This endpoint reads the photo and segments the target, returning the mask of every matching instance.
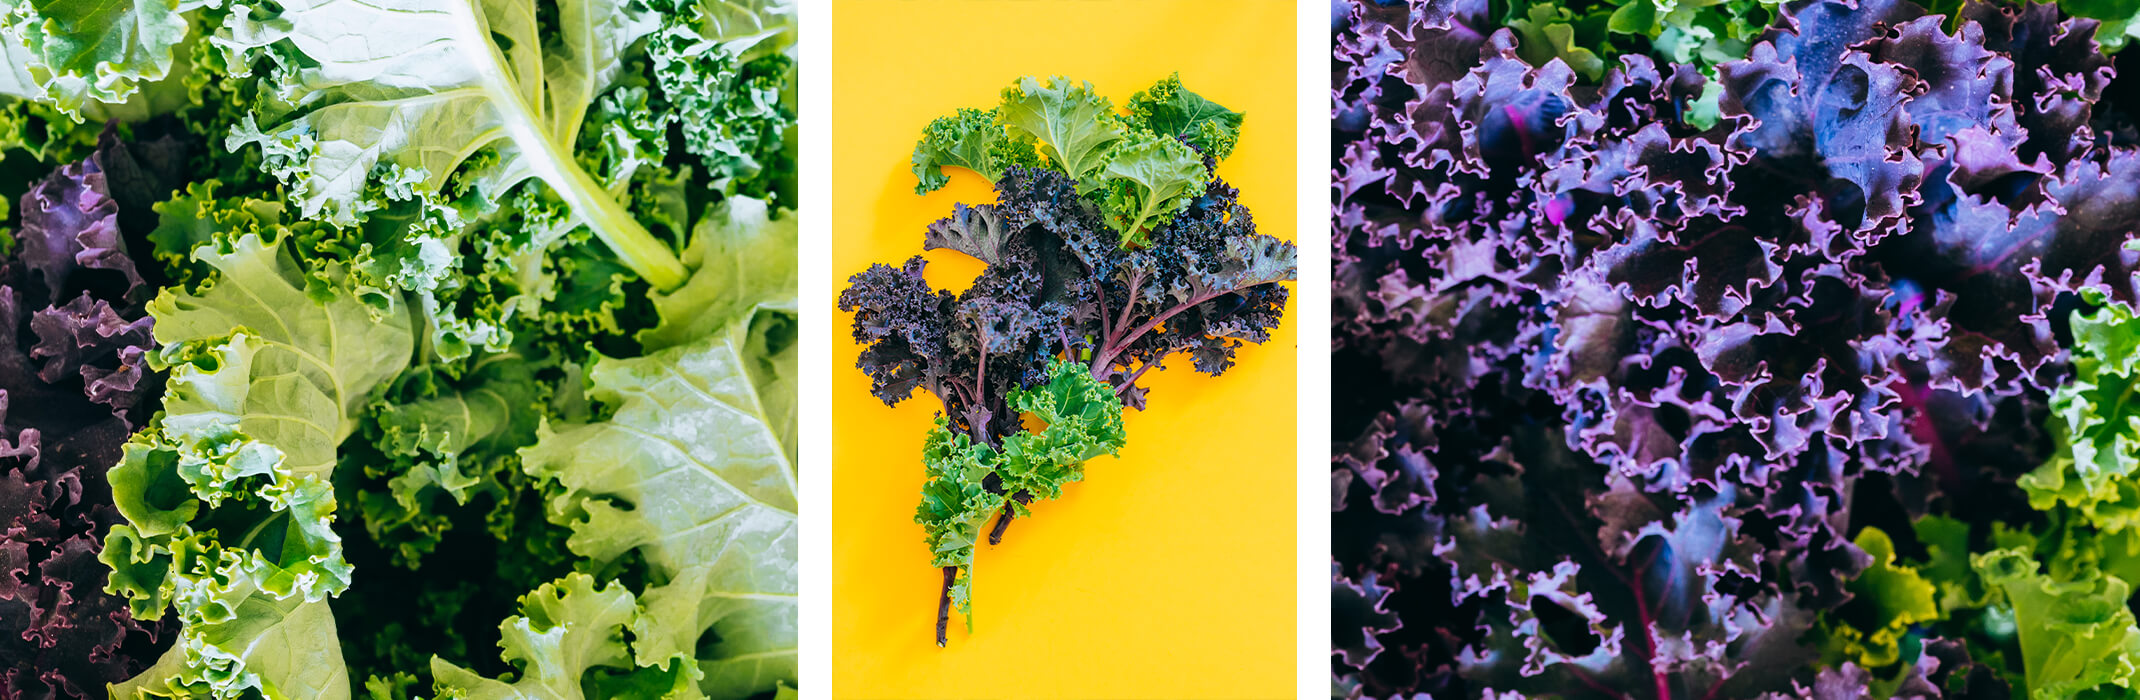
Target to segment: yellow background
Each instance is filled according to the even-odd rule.
[[[1290,697],[1295,685],[1296,302],[1270,343],[1241,349],[1236,366],[1217,379],[1193,372],[1185,356],[1146,376],[1151,410],[1127,413],[1128,442],[1119,459],[1101,457],[1059,501],[1036,504],[1034,518],[1015,521],[1001,546],[982,545],[976,556],[974,632],[969,636],[955,613],[947,649],[932,644],[940,572],[930,564],[913,513],[923,480],[919,447],[940,402],[923,392],[890,409],[869,394],[845,313],[837,313],[832,387],[834,428],[833,692],[842,698],[1127,697]],[[915,196],[909,157],[924,124],[961,107],[989,108],[1016,77],[1061,75],[1090,82],[1119,108],[1136,92],[1177,70],[1190,90],[1247,115],[1240,145],[1217,172],[1240,189],[1262,232],[1296,242],[1295,6],[1266,0],[1185,2],[1137,1],[894,2],[842,1],[833,5],[833,267],[835,292],[873,261],[896,264],[921,251],[923,229],[958,204],[992,202],[993,190],[977,174],[952,169],[950,187]],[[953,251],[927,252],[929,279],[939,288],[964,289],[982,265]]]

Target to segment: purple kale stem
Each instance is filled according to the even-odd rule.
[[[942,567],[943,580],[937,614],[935,634],[936,645],[941,648],[946,646],[948,625],[952,603],[951,594],[959,567],[955,566]]]
[[[1145,373],[1157,364],[1156,362],[1147,362],[1140,366],[1135,372],[1128,375],[1116,389],[1116,394],[1126,394],[1141,377]]]
[[[995,445],[986,426],[975,420],[975,415],[983,415],[987,385],[986,375],[989,352],[989,340],[986,326],[977,318],[974,322],[976,335],[979,339],[979,359],[975,382],[976,394],[972,404],[977,409],[968,416],[969,428],[978,443]]]
[[[999,517],[990,534],[989,541],[990,545],[999,545],[1003,537],[1015,515],[1015,510],[1011,504],[1007,503],[1002,507]],[[1012,496],[1020,504],[1030,503],[1031,494],[1022,490]]]
[[[1118,317],[1109,328],[1117,333],[1129,323],[1131,313],[1135,307],[1135,301],[1141,289],[1141,285],[1144,279],[1145,273],[1140,270],[1133,273],[1127,286],[1125,302]],[[1108,345],[1112,347],[1120,339],[1116,337],[1110,337]]]
[[[1107,306],[1104,278],[1092,277],[1094,289],[1094,303],[1100,312],[1096,315],[1101,326],[1100,330],[1102,338],[1111,341],[1114,334],[1113,322]]]
[[[1117,341],[1111,342],[1094,358],[1091,366],[1094,378],[1104,380],[1107,371],[1116,356],[1143,335],[1172,317],[1188,309],[1237,290],[1227,290],[1202,296],[1163,312],[1135,328]]]

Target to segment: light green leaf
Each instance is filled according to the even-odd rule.
[[[594,668],[629,669],[633,666],[622,632],[638,613],[633,594],[614,581],[597,591],[593,577],[575,572],[555,583],[546,584],[521,599],[521,614],[501,623],[503,657],[522,669],[521,678],[512,683],[486,678],[438,658],[433,660],[432,672],[441,691],[456,692],[468,700],[583,700],[581,679]]]
[[[2092,302],[2102,305],[2093,312],[2076,311],[2072,318],[2074,378],[2052,394],[2053,424],[2064,446],[2050,461],[2018,479],[2032,506],[2043,511],[2062,504],[2076,509],[2098,527],[2118,532],[2140,525],[2140,489],[2135,488],[2135,472],[2140,466],[2140,384],[2133,370],[2140,357],[2140,324],[2131,309],[2120,303],[2104,303],[2100,296],[2091,294]]]
[[[413,336],[405,310],[377,320],[358,301],[332,295],[324,303],[308,292],[304,275],[282,250],[283,240],[264,240],[256,233],[235,239],[227,250],[214,245],[196,249],[194,257],[220,273],[192,294],[168,289],[149,305],[159,338],[168,344],[223,337],[240,328],[257,345],[245,396],[194,395],[175,391],[166,404],[167,422],[178,435],[193,434],[202,422],[233,423],[246,434],[286,453],[285,469],[293,474],[323,476],[332,469],[337,444],[355,430],[357,417],[374,389],[406,368],[413,350]]]
[[[1916,625],[1940,619],[1940,610],[1935,599],[1936,588],[1913,568],[1897,563],[1891,538],[1879,528],[1868,527],[1862,530],[1853,542],[1872,559],[1872,564],[1846,585],[1853,598],[1853,609],[1869,611],[1859,616],[1867,621],[1858,625],[1835,625],[1829,628],[1832,638],[1828,646],[1846,660],[1867,668],[1883,668],[1900,661],[1902,640]]]
[[[1095,94],[1090,82],[1073,82],[1058,75],[1043,86],[1037,78],[1025,77],[1004,91],[996,114],[1013,138],[1037,141],[1042,154],[1073,179],[1081,183],[1096,175],[1108,156],[1108,149],[1124,136],[1109,100]]]
[[[151,357],[152,366],[171,373],[162,415],[128,445],[124,461],[110,472],[116,504],[131,524],[113,528],[101,558],[113,567],[112,589],[129,597],[136,612],[152,618],[170,606],[182,625],[183,665],[166,664],[131,685],[151,694],[201,684],[227,698],[248,687],[274,698],[346,698],[350,692],[326,598],[346,588],[352,575],[331,525],[335,504],[330,481],[338,445],[354,431],[358,413],[379,386],[405,368],[414,347],[408,316],[401,308],[378,320],[344,289],[330,288],[315,296],[277,235],[248,234],[199,246],[194,254],[214,275],[192,292],[170,287],[148,305],[165,346]]]
[[[2083,581],[2061,582],[2039,572],[2035,558],[2025,550],[2003,549],[1973,556],[1973,566],[1989,585],[2000,592],[2011,609],[2017,629],[2030,698],[2041,700],[2072,698],[2087,690],[2110,684],[2133,692],[2140,677],[2140,630],[2127,604],[2131,589],[2125,581],[2106,575]]]
[[[1005,490],[1027,492],[1037,499],[1050,500],[1060,497],[1063,485],[1083,479],[1085,461],[1104,455],[1115,455],[1127,443],[1122,418],[1124,408],[1111,385],[1092,377],[1089,367],[1080,363],[1058,360],[1050,366],[1048,383],[1028,389],[1011,391],[1007,403],[1014,410],[1031,416],[1044,425],[1004,437],[1000,474]]]
[[[574,161],[574,146],[589,104],[615,80],[620,56],[654,26],[617,0],[568,0],[558,3],[555,26],[540,24],[533,0],[447,1],[296,0],[282,3],[238,2],[216,41],[230,53],[233,66],[268,55],[290,72],[269,81],[277,88],[263,124],[249,123],[228,138],[229,149],[259,144],[267,167],[291,187],[290,197],[307,217],[323,216],[339,224],[354,224],[368,209],[366,191],[384,176],[434,198],[479,151],[496,154],[467,175],[470,187],[494,202],[517,184],[534,178],[543,182],[630,267],[660,289],[683,283],[684,267],[608,191]],[[367,27],[364,41],[346,41],[348,27]]]
[[[943,187],[950,179],[941,171],[945,167],[959,167],[974,171],[994,183],[1012,165],[1038,166],[1041,162],[1031,142],[1012,139],[1003,125],[998,122],[996,110],[984,111],[963,107],[953,116],[939,117],[924,128],[923,137],[917,144],[912,158],[913,170],[919,181],[914,189],[918,195]]]
[[[1119,234],[1123,247],[1140,247],[1148,237],[1148,232],[1165,226],[1200,193],[1210,176],[1196,152],[1173,138],[1140,133],[1115,149],[1115,154],[1105,167],[1106,193],[1102,203],[1107,222]]]
[[[794,212],[770,210],[765,201],[737,196],[712,207],[699,220],[683,258],[693,271],[689,281],[671,293],[655,293],[653,301],[663,321],[656,327],[641,332],[637,337],[648,351],[661,350],[715,335],[734,345],[765,410],[765,416],[793,462],[799,325],[797,249],[799,230]]]
[[[969,633],[972,627],[971,591],[974,551],[986,527],[1008,500],[1004,491],[985,488],[986,478],[1001,466],[1001,456],[992,446],[974,443],[968,435],[953,431],[947,418],[938,415],[935,426],[925,437],[923,456],[927,478],[914,520],[924,528],[925,542],[932,556],[932,567],[956,567],[950,595],[954,609],[964,614]]]
[[[177,641],[153,667],[124,682],[110,686],[110,696],[115,699],[146,700],[153,698],[225,698],[262,697],[272,700],[347,700],[352,693],[329,603],[296,598],[276,599],[241,587],[221,592],[229,610],[221,620],[188,623]]]
[[[208,3],[203,0],[124,0],[109,2],[82,2],[75,0],[14,0],[7,3],[6,26],[0,33],[10,70],[0,71],[0,90],[8,94],[46,99],[70,114],[94,103],[126,103],[140,83],[163,79],[173,67],[175,48],[187,37],[188,23],[184,13]]]
[[[563,487],[552,503],[553,519],[573,527],[570,549],[601,564],[635,550],[647,562],[654,585],[641,595],[648,613],[633,623],[635,656],[642,666],[695,657],[703,674],[700,689],[712,697],[741,697],[794,681],[796,670],[796,477],[794,466],[751,380],[741,348],[728,337],[716,335],[637,359],[599,359],[590,374],[592,398],[615,409],[606,422],[560,426],[522,453],[525,471]],[[697,643],[710,630],[720,641],[702,650]]]

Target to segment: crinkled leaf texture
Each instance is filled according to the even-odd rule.
[[[1997,550],[1972,557],[1974,569],[2010,606],[2022,656],[2018,661],[2027,674],[2030,697],[2043,699],[2080,697],[2085,691],[2131,693],[2140,688],[2140,631],[2128,606],[2131,586],[2117,576],[2100,576],[2078,581],[2060,581],[2041,572],[2034,553],[2017,550]]]
[[[1237,145],[1243,116],[1186,89],[1176,74],[1135,95],[1127,105],[1128,115],[1115,113],[1110,101],[1094,93],[1092,85],[1057,76],[1044,83],[1028,76],[1002,92],[1002,102],[992,110],[961,109],[955,115],[936,119],[925,128],[913,158],[917,194],[933,191],[948,181],[941,168],[952,165],[972,170],[995,182],[1013,168],[1049,167],[1075,182],[1079,193],[1090,196],[1125,249],[1147,246],[1149,234],[1162,229],[1197,198],[1216,166]]]
[[[1259,232],[1235,189],[1213,175],[1219,157],[1237,145],[1242,116],[1183,88],[1177,75],[1133,97],[1124,116],[1087,84],[1059,78],[1023,78],[1002,93],[992,132],[983,112],[969,109],[931,123],[914,153],[920,193],[942,186],[944,165],[964,165],[995,181],[996,202],[955,206],[950,216],[927,227],[924,250],[954,249],[987,265],[961,294],[937,289],[925,278],[920,255],[897,267],[878,263],[853,276],[838,302],[853,314],[853,337],[867,346],[856,365],[872,378],[872,394],[893,405],[924,389],[942,403],[942,413],[922,444],[927,480],[916,512],[933,565],[944,575],[936,642],[943,645],[950,610],[964,612],[970,630],[974,546],[992,519],[997,540],[1013,518],[1031,515],[1029,503],[1059,497],[1064,484],[1082,479],[1084,461],[1121,448],[1120,410],[1145,406],[1138,379],[1176,355],[1187,355],[1197,371],[1218,376],[1233,365],[1238,348],[1266,341],[1281,319],[1298,260],[1294,244]],[[1027,415],[1053,416],[1045,430],[1028,429]]]
[[[162,417],[127,445],[124,461],[110,473],[117,505],[128,521],[107,536],[104,561],[114,568],[113,587],[131,598],[136,614],[176,613],[183,627],[180,642],[158,666],[126,684],[127,691],[150,696],[201,691],[223,697],[251,689],[271,697],[349,698],[350,689],[326,599],[347,587],[351,574],[331,525],[336,506],[330,481],[338,445],[355,430],[359,413],[380,386],[407,366],[415,347],[406,311],[377,320],[346,292],[310,295],[295,261],[282,249],[287,239],[250,234],[193,251],[215,274],[195,290],[167,289],[150,305],[163,346],[152,361],[172,374]]]
[[[1177,73],[1132,97],[1125,106],[1129,121],[1163,137],[1180,138],[1216,160],[1228,159],[1238,142],[1239,133],[1245,118],[1243,114],[1227,108],[1186,89],[1182,84]]]
[[[180,45],[188,36],[187,12],[214,3],[201,0],[128,0],[123,2],[87,3],[62,0],[13,0],[0,6],[0,45],[0,93],[49,103],[70,114],[102,104],[117,105],[134,97],[141,84],[161,80],[172,71]]]
[[[69,698],[102,697],[105,685],[136,674],[149,664],[171,637],[152,614],[136,618],[124,597],[105,592],[110,572],[97,560],[102,538],[120,519],[105,472],[119,459],[128,437],[152,411],[164,384],[148,363],[153,322],[140,305],[146,292],[121,233],[118,197],[137,193],[116,194],[103,164],[128,156],[124,146],[109,138],[104,149],[87,161],[60,167],[22,196],[22,228],[12,233],[12,247],[0,255],[0,697]]]
[[[646,336],[648,346],[661,348],[639,358],[598,358],[589,374],[589,397],[612,410],[604,421],[546,425],[537,444],[521,451],[523,470],[558,487],[548,509],[551,519],[570,528],[569,549],[600,567],[632,554],[646,561],[649,581],[644,590],[602,589],[631,609],[594,623],[632,631],[628,654],[621,636],[587,636],[564,625],[564,642],[520,645],[518,639],[536,617],[508,623],[507,656],[527,668],[512,695],[497,681],[482,680],[441,660],[433,670],[446,688],[468,690],[472,697],[575,697],[533,691],[553,685],[683,689],[682,697],[742,697],[794,684],[797,672],[797,499],[793,436],[794,221],[791,213],[772,220],[762,203],[735,198],[704,216],[687,255],[698,264],[696,278],[656,304],[691,308]]]
[[[1041,160],[1031,143],[1014,140],[998,121],[996,109],[985,111],[962,107],[955,115],[938,118],[925,127],[922,140],[917,143],[913,158],[914,171],[919,181],[916,186],[917,195],[942,188],[950,179],[943,172],[943,167],[959,167],[974,171],[993,182],[1011,165],[1038,166]]]
[[[1909,519],[1940,511],[1980,517],[2014,511],[2013,480],[2050,456],[2049,393],[2072,372],[2058,340],[2080,293],[2130,302],[2140,253],[2125,245],[2140,225],[2140,153],[2090,129],[2112,69],[2090,38],[2094,24],[2040,3],[1963,2],[1955,23],[1908,2],[1798,0],[1750,44],[1744,58],[1702,67],[1622,54],[1589,79],[1554,52],[1533,52],[1495,25],[1489,2],[1347,3],[1334,23],[1333,384],[1340,386],[1333,479],[1334,553],[1349,584],[1394,588],[1382,605],[1404,622],[1333,664],[1338,684],[1364,694],[1517,692],[1575,695],[1753,695],[1850,682],[1848,674],[1752,673],[1833,652],[1864,662],[1922,663],[1914,629],[1949,621],[1945,606],[1927,620],[1926,596],[1969,598],[1949,542],[1927,589],[1908,581],[1918,543],[1896,540],[1911,560],[1877,557],[1866,526],[1907,538]],[[1640,591],[1651,608],[1667,599],[1625,582],[1586,583],[1554,612],[1535,603],[1563,582],[1556,560],[1598,577],[1597,552],[1615,566],[1652,523],[1704,523],[1710,510],[1740,550],[1718,579],[1675,577],[1722,628],[1645,619],[1642,605],[1614,605],[1614,586]],[[1560,440],[1590,472],[1559,509],[1514,510],[1509,489],[1548,490],[1535,461],[1501,458],[1535,440]],[[1466,532],[1494,533],[1546,551],[1515,575],[1463,563]],[[1818,620],[1856,625],[1833,649],[1799,637]],[[1754,630],[1763,650],[1733,666],[1746,647],[1705,643]],[[1720,92],[1713,125],[1690,113],[1712,87]],[[1543,535],[1573,528],[1584,536],[1559,545]],[[1767,627],[1741,627],[1727,602]],[[1864,669],[1888,684],[1904,669]]]
[[[264,57],[275,65],[257,120],[250,119],[227,140],[231,150],[258,144],[266,167],[290,187],[290,198],[306,217],[323,217],[339,225],[354,225],[388,199],[417,196],[447,201],[466,191],[477,194],[486,210],[521,183],[537,179],[569,206],[571,213],[611,247],[621,262],[661,290],[683,283],[687,270],[618,200],[628,179],[603,185],[575,160],[575,147],[591,105],[617,80],[635,43],[655,29],[656,19],[617,0],[576,0],[560,3],[547,25],[534,2],[361,2],[354,0],[309,0],[274,4],[237,3],[217,38],[234,66]],[[365,27],[364,41],[344,41],[349,27]]]
[[[1003,91],[1003,103],[996,111],[998,119],[1013,139],[1034,144],[1053,166],[1076,181],[1084,182],[1096,174],[1105,163],[1112,146],[1123,137],[1120,121],[1108,99],[1096,94],[1090,82],[1076,82],[1056,75],[1044,83],[1037,78],[1025,77]]]
[[[614,581],[597,591],[594,578],[576,572],[557,582],[547,583],[521,599],[521,614],[502,623],[504,657],[522,668],[521,678],[512,683],[485,678],[443,662],[433,662],[439,685],[470,700],[559,700],[584,698],[582,676],[595,667],[631,669],[631,658],[624,640],[624,630],[639,613],[632,594]]]
[[[1000,445],[975,441],[969,434],[954,431],[941,416],[926,438],[923,455],[927,479],[914,521],[922,525],[934,567],[955,569],[948,594],[954,609],[964,614],[970,632],[974,550],[989,522],[1008,505],[1019,516],[1030,516],[1029,500],[1012,500],[1011,494],[1023,494],[1033,500],[1059,499],[1066,484],[1083,480],[1085,463],[1102,455],[1117,455],[1128,439],[1122,422],[1123,405],[1110,386],[1094,378],[1086,364],[1059,360],[1050,365],[1046,384],[1011,391],[1008,406],[1042,425],[1037,429],[1026,429],[1000,438]]]

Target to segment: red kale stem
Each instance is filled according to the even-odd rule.
[[[1657,647],[1655,637],[1653,617],[1647,604],[1643,586],[1638,578],[1633,580],[1631,588],[1633,592],[1646,651],[1645,659],[1650,668],[1658,700],[1671,700],[1670,684],[1666,675],[1657,665]],[[1647,568],[1647,561],[1642,568]],[[1654,552],[1650,559],[1654,560]]]
[[[947,636],[947,630],[952,601],[951,594],[959,567],[955,566],[942,567],[943,580],[937,614],[935,636],[936,645],[941,648],[946,646]]]
[[[1567,666],[1578,680],[1601,694],[1620,700],[1630,700],[1626,694],[1611,689],[1577,666],[1572,665]]]

